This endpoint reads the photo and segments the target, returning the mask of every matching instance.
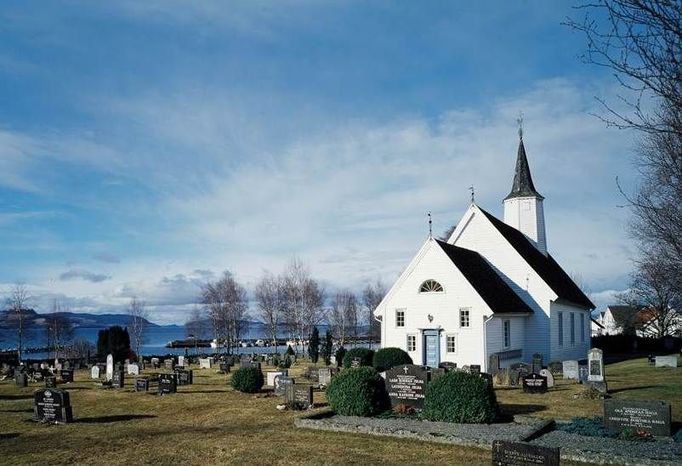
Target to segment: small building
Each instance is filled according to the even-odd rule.
[[[548,252],[543,205],[544,197],[538,193],[533,184],[523,140],[520,137],[512,189],[504,201],[504,221],[498,219],[473,201],[447,240],[442,241],[429,236],[374,312],[381,325],[382,347],[399,347],[408,352],[416,363],[434,367],[445,361],[454,362],[461,366],[475,364],[487,369],[489,356],[496,352],[503,368],[520,361],[529,362],[535,352],[542,354],[545,362],[554,360],[583,359],[590,347],[590,330],[592,302]]]

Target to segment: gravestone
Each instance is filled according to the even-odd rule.
[[[107,356],[106,363],[106,375],[105,380],[108,382],[112,380],[113,376],[114,368],[114,363],[113,356],[114,355],[110,354]]]
[[[469,372],[473,374],[480,374],[481,372],[481,367],[482,366],[473,364],[469,366]]]
[[[554,377],[551,371],[547,369],[542,369],[539,374],[547,379],[547,386],[548,388],[552,388],[555,384]]]
[[[69,395],[68,391],[52,388],[37,390],[34,395],[34,420],[41,422],[64,423],[72,422],[73,418]]]
[[[527,376],[523,377],[523,392],[526,393],[536,394],[537,393],[546,393],[548,388],[547,383],[547,378],[535,373],[532,373]]]
[[[221,374],[225,374],[230,373],[231,365],[227,362],[221,362],[219,365],[219,371]]]
[[[60,372],[60,376],[63,383],[72,383],[74,380],[74,371],[71,369],[62,369]]]
[[[313,389],[311,385],[291,384],[286,387],[285,396],[285,402],[288,408],[296,410],[302,410],[307,409],[313,406]]]
[[[441,362],[438,367],[444,369],[446,370],[444,371],[449,371],[457,369],[457,363],[446,361],[442,362]]]
[[[588,353],[588,370],[589,370],[587,378],[588,382],[604,382],[604,373],[603,354],[602,350],[597,348],[592,348]]]
[[[608,399],[604,401],[604,427],[608,433],[619,433],[625,429],[633,429],[643,430],[655,436],[671,436],[671,405],[663,401],[649,401]]]
[[[180,366],[184,367],[185,365],[185,357],[181,355],[179,356],[178,357],[178,366]]]
[[[496,353],[494,353],[489,356],[488,364],[488,368],[487,372],[494,376],[499,371],[500,367],[499,355]]]
[[[332,371],[330,368],[324,367],[326,368],[320,368],[318,372],[318,376],[319,384],[322,386],[327,386],[331,382],[332,376]]]
[[[99,380],[100,376],[100,370],[99,366],[95,365],[91,368],[91,378],[94,379]]]
[[[160,362],[159,358],[154,357],[152,358],[151,359],[151,364],[153,369],[158,369],[160,366]]]
[[[200,369],[211,369],[212,365],[212,358],[200,358],[199,361],[199,365]]]
[[[350,367],[354,368],[361,367],[362,362],[362,358],[358,357],[352,357],[350,363]]]
[[[414,365],[400,365],[392,368],[386,371],[386,386],[390,399],[392,407],[402,404],[410,406],[416,409],[422,409],[424,401],[426,387],[428,379],[428,370],[422,366]]]
[[[174,370],[175,365],[174,360],[175,359],[170,358],[164,360],[164,365],[166,370],[170,370],[170,371]]]
[[[664,356],[655,356],[655,367],[671,367],[675,368],[678,367],[678,359],[677,355],[668,355]]]
[[[318,367],[313,365],[309,365],[306,370],[306,378],[315,382],[319,382],[319,369]]]
[[[579,380],[579,365],[577,360],[566,360],[568,361],[563,361],[562,366],[563,366],[562,370],[564,379]]]
[[[290,377],[281,375],[275,377],[274,382],[274,394],[278,396],[283,396],[286,392],[286,387],[295,383],[294,379]]]
[[[57,377],[55,376],[46,376],[44,379],[46,388],[50,388],[55,389],[57,386]]]
[[[55,358],[54,363],[54,370],[57,372],[61,371],[62,367],[62,365],[59,360],[60,359]]]
[[[283,370],[273,371],[267,371],[266,374],[266,385],[275,387],[274,386],[275,377],[280,376],[280,375],[287,376],[288,374],[288,370],[284,369]]]
[[[28,377],[26,373],[24,372],[17,372],[15,375],[15,382],[18,388],[26,388],[28,385]]]
[[[247,361],[242,361],[241,363],[241,367],[248,367],[257,368],[260,372],[261,368],[261,363],[259,362],[251,361],[250,359]]]
[[[558,361],[553,361],[549,363],[548,363],[547,367],[552,373],[553,374],[562,374],[563,372],[563,366],[562,362]]]
[[[656,359],[656,358],[653,354],[649,354],[647,358],[648,360],[649,365],[655,365]]]
[[[501,440],[494,440],[492,447],[492,464],[498,466],[528,466],[532,465],[555,466],[560,466],[560,449],[534,445],[529,443],[513,442]]]
[[[149,378],[145,377],[139,377],[135,379],[135,390],[139,392],[143,391],[145,392],[149,390]]]
[[[140,369],[138,364],[134,363],[130,363],[128,366],[127,370],[127,374],[130,375],[136,376],[140,374]]]
[[[538,353],[534,353],[532,356],[532,365],[531,372],[535,374],[539,374],[540,371],[543,367],[543,358],[542,354]]]
[[[176,368],[175,371],[177,378],[177,386],[185,385],[189,385],[193,384],[193,370],[180,369]]]
[[[520,362],[522,363],[516,363],[511,365],[509,371],[509,384],[513,386],[518,386],[522,381],[523,377],[527,376],[530,372],[530,365]]]
[[[117,388],[124,388],[125,384],[125,374],[123,370],[116,370],[118,371],[114,371],[113,376],[111,381],[112,385],[112,387]]]
[[[177,392],[177,378],[176,374],[170,374],[165,373],[159,374],[158,389],[158,393],[161,395]]]

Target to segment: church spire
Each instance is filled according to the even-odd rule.
[[[519,131],[519,144],[517,154],[517,158],[514,177],[511,192],[504,200],[520,197],[536,197],[543,200],[545,198],[537,192],[534,186],[532,179],[523,141],[523,137],[522,128]]]

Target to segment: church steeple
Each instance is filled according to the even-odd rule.
[[[504,201],[504,219],[505,223],[524,233],[542,253],[547,254],[547,248],[543,203],[544,197],[537,192],[532,179],[524,145],[522,128],[519,128],[519,143],[514,177],[511,191]]]

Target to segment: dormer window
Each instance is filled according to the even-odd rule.
[[[430,279],[425,281],[424,281],[420,287],[419,291],[420,293],[443,292],[444,290],[441,284],[434,280]]]

